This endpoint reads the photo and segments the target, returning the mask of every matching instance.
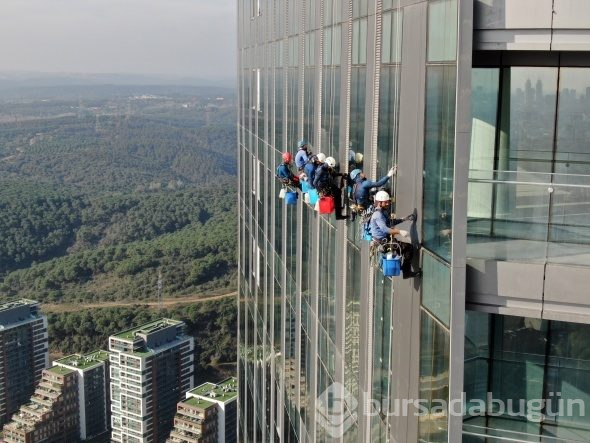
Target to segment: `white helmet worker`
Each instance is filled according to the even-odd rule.
[[[389,194],[385,191],[380,191],[376,193],[375,198],[374,198],[376,202],[385,202],[390,201],[390,197]]]
[[[336,165],[336,160],[332,157],[327,157],[325,161],[325,162],[329,167],[334,168]]]
[[[326,161],[326,157],[325,154],[321,153],[318,153],[317,156],[318,160],[322,163],[323,163]]]

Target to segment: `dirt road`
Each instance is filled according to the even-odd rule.
[[[58,304],[48,303],[42,304],[41,308],[44,313],[55,313],[72,312],[87,309],[122,307],[130,307],[136,305],[148,306],[153,309],[158,309],[158,302],[154,301],[145,301],[141,300],[131,301],[120,301],[96,303],[62,303]],[[204,295],[197,295],[178,298],[170,298],[162,300],[162,307],[169,307],[216,300],[237,296],[237,291],[225,294],[208,296]]]

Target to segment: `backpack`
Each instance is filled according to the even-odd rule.
[[[372,216],[375,211],[374,206],[371,205],[360,214],[360,221],[359,219],[360,227],[360,235],[363,240],[370,241],[372,240],[372,237],[370,229],[370,224]]]

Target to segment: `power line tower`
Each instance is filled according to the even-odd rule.
[[[162,303],[162,294],[163,290],[162,275],[161,270],[158,271],[157,291],[158,311],[160,314],[162,310],[163,301]]]

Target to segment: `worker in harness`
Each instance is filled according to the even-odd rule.
[[[374,202],[375,210],[371,216],[370,225],[370,232],[372,236],[372,240],[371,249],[383,252],[391,252],[393,249],[392,245],[395,243],[400,247],[402,259],[401,270],[404,279],[418,277],[422,274],[421,270],[416,271],[412,271],[412,263],[414,248],[408,231],[393,227],[405,221],[415,221],[415,215],[413,214],[401,219],[393,218],[392,220],[389,216],[389,208],[391,201],[389,194],[385,191],[380,191],[375,195]]]
[[[319,191],[320,196],[332,196],[334,199],[334,203],[337,220],[345,219],[348,217],[342,214],[343,209],[342,202],[342,190],[347,174],[337,172],[336,167],[336,160],[332,157],[327,157],[324,163],[316,169],[312,186]]]
[[[361,169],[363,160],[363,154],[359,152],[360,153],[356,153],[351,149],[349,149],[349,161],[348,166],[349,170],[360,169]]]
[[[352,187],[351,198],[352,204],[350,205],[352,212],[360,213],[366,209],[371,203],[370,192],[372,188],[378,188],[385,185],[396,173],[397,167],[393,166],[386,175],[377,181],[368,180],[366,176],[361,169],[354,169],[350,174],[350,179],[353,184]]]
[[[299,177],[295,176],[291,170],[292,154],[288,152],[284,152],[282,155],[283,163],[277,167],[276,176],[284,185],[296,187],[300,189],[301,187]]]
[[[295,165],[297,169],[300,173],[304,171],[304,166],[308,163],[311,152],[309,149],[307,140],[305,138],[298,141],[298,151],[295,157]]]
[[[307,181],[313,189],[313,183],[315,175],[317,169],[322,163],[319,156],[324,154],[319,154],[317,155],[311,155],[308,161],[304,167],[304,174]]]

